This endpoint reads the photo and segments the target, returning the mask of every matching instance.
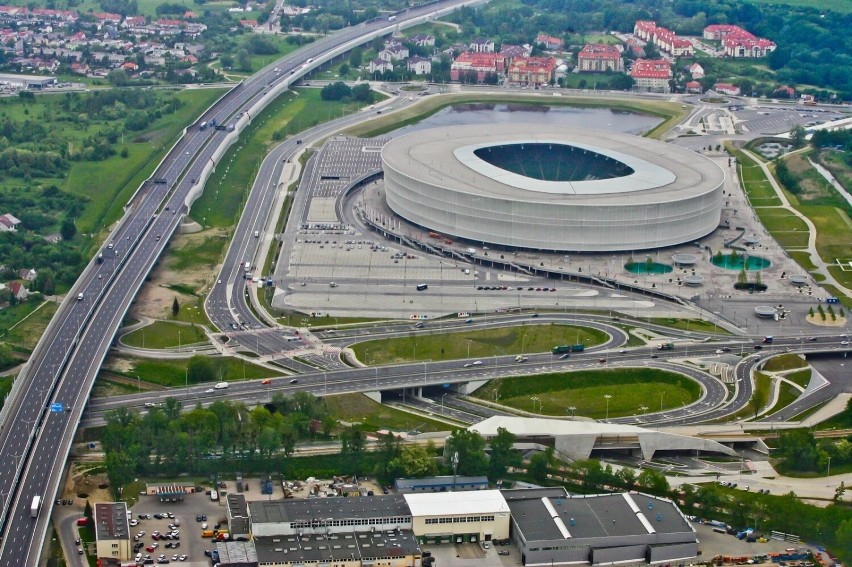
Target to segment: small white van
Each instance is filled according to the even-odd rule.
[[[226,382],[219,382],[213,387],[216,389],[224,389],[228,388],[229,384]]]

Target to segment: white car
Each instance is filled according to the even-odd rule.
[[[482,365],[482,361],[476,360],[478,361],[476,361],[471,364],[475,365],[473,366]]]
[[[714,352],[717,354],[724,354],[725,351],[721,349],[718,349]]]

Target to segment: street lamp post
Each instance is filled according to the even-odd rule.
[[[448,393],[443,393],[441,399],[441,414],[444,415],[444,398],[447,394]]]
[[[663,400],[665,393],[665,391],[662,391],[661,394],[660,410],[662,413],[663,409]]]
[[[609,400],[610,400],[612,396],[608,394],[605,394],[604,397],[606,401],[606,408],[605,421],[608,421],[608,416]]]
[[[831,458],[829,455],[827,463],[826,486],[828,487],[830,485],[829,481],[830,471],[830,464]]]

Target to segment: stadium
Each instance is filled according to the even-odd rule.
[[[426,229],[474,242],[518,249],[589,252],[629,251],[667,247],[697,240],[715,230],[720,221],[724,173],[714,162],[689,150],[645,138],[606,131],[536,125],[533,133],[520,126],[500,125],[455,126],[423,130],[398,137],[382,147],[382,158],[387,205],[395,214]]]

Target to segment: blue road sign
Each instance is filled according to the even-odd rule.
[[[54,402],[56,403],[51,403],[50,407],[50,411],[54,412],[55,413],[62,413],[64,408],[62,403],[60,402]]]

